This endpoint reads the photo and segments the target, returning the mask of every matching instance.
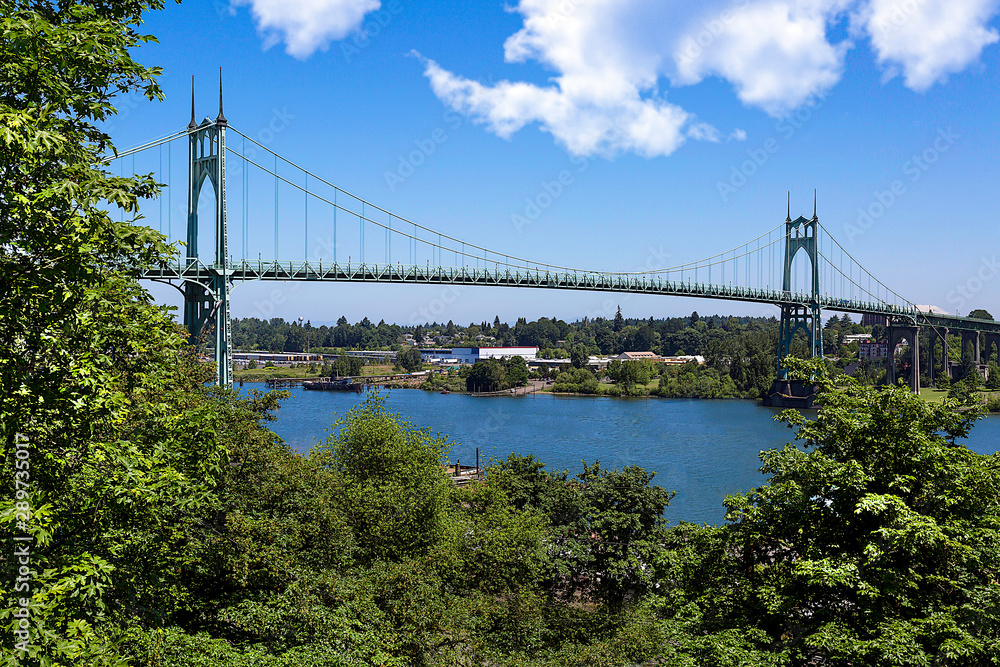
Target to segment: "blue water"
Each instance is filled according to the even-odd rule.
[[[581,461],[600,461],[604,468],[638,465],[657,474],[653,482],[677,493],[664,515],[671,521],[722,523],[724,516],[723,500],[726,494],[744,491],[765,481],[757,469],[759,451],[782,446],[793,439],[793,431],[772,419],[779,411],[744,400],[624,399],[539,395],[520,397],[476,398],[461,394],[444,395],[417,390],[387,391],[389,407],[407,421],[448,437],[451,463],[475,464],[477,446],[482,466],[492,458],[504,459],[511,453],[532,454],[553,470],[568,470],[572,476],[583,471]],[[306,391],[295,387],[278,412],[278,420],[269,426],[297,452],[307,453],[316,442],[324,438],[331,425],[364,399],[363,393]],[[992,416],[980,421],[965,444],[977,453],[993,453],[1000,450],[1000,417]],[[247,384],[246,391],[261,385]]]

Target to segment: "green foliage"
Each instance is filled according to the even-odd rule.
[[[364,364],[364,360],[360,358],[341,354],[329,365],[329,370],[323,373],[333,377],[355,377],[361,375]]]
[[[988,365],[988,378],[984,388],[991,390],[1000,390],[1000,366],[996,362],[990,361]]]
[[[339,506],[345,510],[347,520],[362,551],[371,559],[396,561],[424,553],[444,537],[450,485],[441,471],[447,446],[443,439],[434,438],[428,431],[414,428],[389,412],[382,395],[372,392],[363,404],[351,410],[345,418],[335,424],[336,433],[314,449],[312,458],[332,471]]]
[[[6,544],[25,531],[32,537],[30,590],[28,652],[7,651],[17,622],[6,604],[0,616],[4,632],[3,663],[109,665],[124,662],[115,649],[114,628],[129,622],[135,609],[152,603],[151,588],[168,575],[171,532],[185,515],[211,504],[226,458],[213,396],[201,387],[211,377],[181,350],[182,338],[163,309],[152,305],[147,294],[125,275],[169,252],[162,235],[135,225],[138,199],[154,196],[158,187],[150,176],[122,178],[109,174],[105,157],[113,151],[110,139],[98,126],[114,116],[113,95],[135,91],[158,100],[157,68],[147,68],[132,60],[132,50],[151,39],[138,33],[143,10],[160,8],[161,2],[7,3],[0,8],[0,36],[5,61],[0,76],[0,270],[0,484],[0,530]],[[29,443],[30,467],[15,471],[15,442],[20,436]],[[14,590],[14,559],[5,559],[2,571],[5,592]],[[18,522],[17,501],[30,504],[31,518]],[[126,221],[118,222],[108,212],[108,205],[124,210]],[[16,497],[15,478],[26,497]],[[167,594],[156,605],[175,603]]]
[[[950,378],[945,372],[941,371],[935,375],[934,382],[935,387],[939,389],[950,389],[952,383]]]
[[[636,466],[627,466],[621,470],[603,470],[599,463],[586,464],[575,480],[569,480],[566,472],[550,473],[532,456],[523,457],[512,454],[508,459],[491,468],[488,477],[489,487],[503,490],[515,509],[534,509],[545,515],[551,532],[546,560],[548,590],[565,598],[582,594],[616,608],[627,601],[640,597],[653,580],[651,564],[663,535],[664,524],[662,514],[673,494],[651,484],[654,475]]]
[[[562,371],[556,377],[552,389],[555,392],[589,394],[595,394],[599,393],[599,384],[597,380],[591,372],[585,368]]]
[[[508,359],[492,358],[478,361],[474,364],[463,368],[467,392],[493,392],[525,385],[528,380],[527,364],[523,358],[515,355]]]
[[[770,476],[767,486],[727,498],[727,519],[733,523],[730,549],[737,567],[747,571],[751,591],[731,601],[733,617],[765,633],[794,663],[817,659],[833,664],[926,664],[942,659],[974,664],[997,657],[1000,599],[992,566],[1000,556],[1000,525],[997,521],[1000,493],[1000,460],[972,453],[954,442],[966,435],[981,411],[955,412],[956,403],[930,404],[901,387],[865,388],[846,376],[828,380],[821,364],[792,362],[799,374],[811,374],[822,384],[821,409],[814,420],[789,410],[780,419],[795,427],[803,449],[790,446],[762,453],[762,472]]]
[[[613,361],[608,368],[608,375],[611,380],[622,385],[627,389],[637,386],[646,386],[657,371],[650,362],[644,361],[627,361],[616,363]]]
[[[730,376],[706,365],[700,365],[694,362],[690,362],[678,368],[670,369],[667,374],[661,377],[659,386],[655,392],[658,395],[668,397],[719,398],[737,398],[743,396]],[[749,390],[748,395],[756,396],[755,390]]]
[[[528,370],[526,362],[522,357],[516,355],[505,361],[505,382],[507,387],[517,387],[527,385],[528,377]]]
[[[471,367],[469,373],[466,377],[466,389],[471,392],[491,392],[503,389],[506,375],[505,363],[498,359],[487,359],[475,362]]]
[[[397,354],[396,362],[399,367],[408,372],[412,372],[420,370],[423,366],[422,357],[419,348],[413,347],[402,349]]]

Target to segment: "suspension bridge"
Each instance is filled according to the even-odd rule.
[[[791,217],[790,203],[785,220],[757,237],[718,254],[676,266],[631,272],[603,271],[538,262],[453,237],[393,213],[343,189],[277,153],[228,123],[224,115],[220,82],[218,116],[196,122],[193,82],[191,116],[188,127],[109,157],[109,168],[120,173],[150,173],[165,186],[159,198],[140,207],[144,223],[183,243],[180,254],[160,265],[144,269],[140,278],[171,283],[184,293],[184,322],[193,343],[213,337],[219,385],[232,384],[230,296],[235,286],[245,281],[361,282],[600,291],[717,299],[772,304],[780,309],[779,360],[789,354],[795,334],[803,331],[812,356],[822,356],[822,310],[880,316],[888,326],[890,351],[901,340],[918,347],[921,327],[947,342],[948,331],[960,332],[964,349],[974,343],[976,362],[980,362],[980,333],[986,342],[986,359],[995,345],[1000,354],[1000,323],[923,311],[872,275],[819,223],[815,203],[812,217]],[[792,396],[802,388],[793,386],[779,361],[775,395]],[[186,202],[174,210],[172,183],[187,181]],[[911,372],[911,388],[919,390],[919,352]],[[215,194],[212,212],[202,197],[207,183]],[[888,363],[889,381],[895,381],[895,364]],[[948,344],[944,344],[944,368],[948,369]]]

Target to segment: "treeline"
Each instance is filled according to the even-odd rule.
[[[287,322],[280,318],[265,320],[255,318],[233,319],[233,342],[238,349],[295,352],[318,348],[375,349],[397,350],[408,343],[407,334],[417,346],[537,346],[541,358],[569,358],[575,351],[583,355],[616,355],[629,351],[651,351],[664,356],[687,355],[707,355],[712,347],[735,336],[778,329],[777,318],[726,317],[717,315],[702,318],[696,311],[686,317],[634,319],[625,318],[619,310],[614,318],[587,318],[571,323],[555,318],[544,317],[531,322],[519,317],[513,327],[498,320],[461,326],[454,323],[405,326],[380,322],[373,325],[367,317],[353,325],[341,316],[335,326],[312,326],[311,322]],[[845,315],[829,319],[824,327],[824,347],[828,355],[838,356],[844,334],[870,331],[853,322]]]
[[[318,348],[329,348],[382,350],[399,349],[407,329],[398,325],[390,325],[381,320],[376,326],[366,318],[351,326],[345,317],[340,317],[335,327],[313,327],[310,322],[287,322],[281,318],[266,320],[256,318],[232,319],[233,346],[237,349],[295,353]]]

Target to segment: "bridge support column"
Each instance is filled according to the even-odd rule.
[[[905,339],[911,348],[912,356],[910,387],[914,393],[919,393],[920,387],[920,370],[919,327],[911,325],[895,325],[890,323],[888,330],[888,352],[886,364],[887,370],[887,383],[894,386],[897,380],[895,350],[898,343]]]
[[[950,380],[953,379],[952,375],[950,357],[950,347],[949,340],[950,332],[948,328],[943,329],[943,340],[942,344],[943,356],[942,365],[943,371]]]
[[[232,382],[231,326],[229,296],[231,290],[228,251],[225,145],[227,122],[222,109],[222,92],[220,79],[219,113],[214,122],[207,119],[198,125],[195,119],[193,83],[191,118],[188,128],[189,146],[189,186],[188,193],[187,262],[199,262],[198,239],[198,207],[201,191],[207,179],[214,187],[216,202],[214,215],[215,239],[215,256],[205,275],[187,281],[185,285],[184,323],[189,333],[189,343],[202,345],[207,324],[213,320],[216,328],[214,346],[218,385],[229,386]]]
[[[987,364],[992,360],[994,353],[997,354],[998,359],[997,360],[1000,365],[1000,333],[986,333],[984,336],[985,345],[984,354],[984,358]]]
[[[948,337],[950,331],[946,328],[942,328],[932,327],[929,342],[929,364],[928,375],[932,383],[936,383],[939,376],[935,368],[935,362],[940,361],[942,366],[941,373],[950,379]],[[939,341],[942,346],[942,352],[940,360],[936,352],[936,346]]]
[[[974,362],[978,366],[980,362],[980,348],[979,333],[975,331],[961,331],[962,347],[962,359],[965,360],[967,347],[971,344],[973,349],[972,351]]]
[[[805,252],[811,265],[811,287],[807,300],[781,304],[781,308],[777,376],[768,394],[763,401],[765,405],[781,407],[811,407],[815,396],[815,388],[811,382],[789,379],[784,360],[790,353],[796,333],[802,329],[807,337],[810,357],[823,356],[821,309],[819,305],[819,268],[817,238],[818,222],[814,200],[814,216],[810,219],[800,216],[793,221],[790,216],[790,204],[786,222],[785,254],[783,277],[783,295],[790,300],[792,296],[792,268],[795,257],[799,251]]]
[[[929,340],[928,359],[929,368],[928,369],[928,375],[932,384],[934,384],[935,376],[935,358],[936,334],[933,329]]]
[[[970,355],[974,364],[977,373],[981,374],[980,359],[980,337],[978,331],[973,331],[963,330],[961,333],[961,355],[960,360],[964,363]],[[971,346],[971,351],[967,350]]]

